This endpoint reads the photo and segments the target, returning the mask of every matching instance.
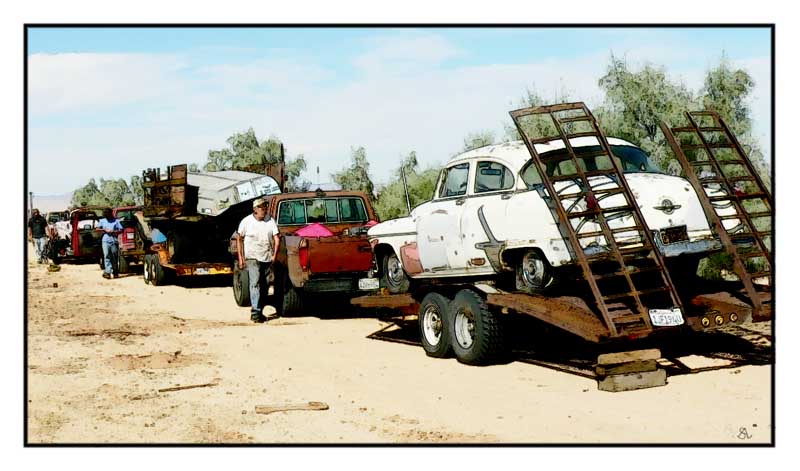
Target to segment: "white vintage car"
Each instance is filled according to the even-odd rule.
[[[559,268],[576,264],[547,204],[551,201],[527,149],[521,140],[472,150],[452,158],[442,171],[432,200],[414,208],[409,216],[380,223],[370,229],[368,235],[373,246],[382,284],[392,293],[407,292],[412,281],[436,278],[499,279],[498,275],[515,273],[513,289],[534,292],[544,289],[558,276]],[[608,142],[621,168],[649,228],[655,232],[654,240],[668,261],[691,261],[684,266],[695,269],[700,258],[721,248],[719,241],[713,236],[697,196],[688,181],[682,178],[661,173],[652,167],[645,152],[627,141],[609,137]],[[596,151],[600,147],[595,137],[579,137],[569,140],[576,153]],[[543,159],[555,152],[565,152],[563,140],[557,140],[537,145],[536,149]],[[615,188],[617,184],[610,176],[589,177],[589,182],[594,190]],[[586,253],[607,250],[604,238],[581,238]],[[624,205],[624,196],[618,193],[597,200],[601,208],[611,208]],[[615,236],[619,245],[640,243],[636,233],[619,232]],[[555,182],[555,190],[566,195],[575,192],[575,181],[567,180]],[[608,218],[611,229],[631,226],[629,212],[617,218]],[[599,226],[590,219],[583,219],[575,230],[579,233],[599,231]],[[569,160],[547,166],[548,174],[573,173],[573,169],[559,169],[559,165],[573,165]],[[584,209],[586,204],[584,199],[566,200],[562,204]]]

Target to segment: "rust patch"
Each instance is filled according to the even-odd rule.
[[[403,266],[407,274],[417,274],[422,272],[423,270],[420,260],[416,242],[400,246],[400,255]]]

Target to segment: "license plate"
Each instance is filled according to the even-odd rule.
[[[683,225],[681,226],[677,226],[661,229],[661,237],[663,244],[670,244],[678,242],[687,241],[688,237],[687,226]]]
[[[681,311],[677,307],[672,309],[650,309],[649,313],[651,320],[652,326],[673,326],[682,325],[684,321]]]
[[[375,290],[379,289],[379,279],[375,278],[362,278],[358,280],[358,284],[359,290]]]
[[[195,270],[195,274],[200,275],[210,274],[209,273],[209,269],[207,268],[196,268]]]

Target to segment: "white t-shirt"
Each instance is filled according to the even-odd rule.
[[[244,239],[244,259],[255,259],[262,262],[271,262],[273,257],[273,237],[278,233],[278,229],[274,219],[268,216],[262,221],[258,221],[252,213],[241,221],[237,231]]]

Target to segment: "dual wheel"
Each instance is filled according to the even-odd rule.
[[[484,365],[499,360],[504,352],[504,338],[503,327],[496,312],[490,310],[484,299],[477,293],[469,289],[463,289],[457,293],[452,300],[438,293],[428,293],[420,303],[419,318],[420,339],[424,349],[429,356],[440,358],[447,357],[452,351],[460,362],[472,365]]]
[[[159,258],[158,254],[149,253],[144,256],[143,271],[143,279],[146,284],[151,284],[155,286],[161,286],[167,284],[168,280],[168,275],[167,270],[162,267]]]

